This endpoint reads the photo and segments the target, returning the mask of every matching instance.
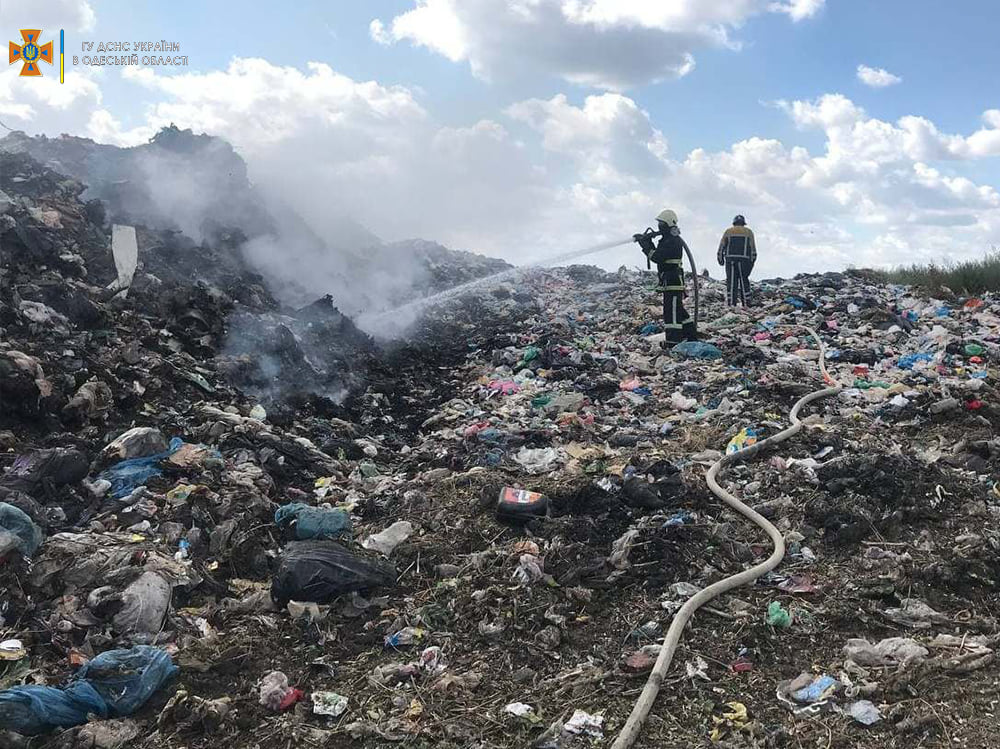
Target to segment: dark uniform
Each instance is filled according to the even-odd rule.
[[[683,261],[685,243],[677,226],[666,230],[654,247],[653,239],[645,235],[635,235],[647,257],[657,266],[659,289],[663,294],[663,309],[665,336],[667,341],[677,342],[696,339],[695,326],[683,303],[683,298],[685,291]]]
[[[750,288],[749,277],[757,258],[757,251],[753,231],[746,226],[734,225],[726,230],[720,243],[717,258],[719,265],[725,265],[727,285],[727,301],[730,306],[735,306],[739,303],[747,307],[747,296]]]

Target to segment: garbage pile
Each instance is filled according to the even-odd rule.
[[[18,154],[0,154],[0,747],[239,746],[268,742],[315,745],[586,746],[610,740],[624,723],[675,611],[700,589],[769,555],[766,540],[727,510],[704,487],[704,469],[726,451],[741,450],[785,427],[791,403],[820,386],[815,345],[798,325],[818,330],[843,393],[803,413],[804,432],[772,454],[722,474],[722,484],[781,528],[789,553],[776,572],[701,609],[686,636],[643,735],[649,746],[990,745],[1000,546],[996,370],[1000,333],[997,298],[925,297],[850,272],[761,282],[751,310],[727,310],[721,283],[704,280],[702,341],[664,349],[655,275],[623,269],[616,275],[585,267],[527,271],[518,279],[426,313],[407,340],[387,349],[364,336],[330,299],[290,310],[222,243],[198,245],[207,276],[185,273],[186,239],[175,231],[137,227],[138,263],[129,279],[130,235],[113,231],[100,203],[80,202],[81,184]]]

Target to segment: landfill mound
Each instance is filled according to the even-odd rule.
[[[829,373],[846,387],[837,396],[807,407],[801,435],[721,475],[722,485],[770,519],[784,533],[788,554],[777,571],[702,608],[687,631],[639,746],[992,746],[993,741],[1000,497],[992,478],[1000,466],[995,363],[1000,352],[1000,305],[994,297],[929,299],[856,271],[761,281],[750,310],[728,311],[721,283],[702,278],[703,341],[664,350],[655,274],[582,267],[530,271],[426,311],[406,339],[389,345],[370,340],[328,296],[289,306],[247,259],[237,226],[198,239],[156,222],[137,228],[138,268],[112,250],[111,203],[87,197],[85,184],[41,164],[23,150],[0,155],[0,747],[244,747],[250,745],[515,747],[608,745],[633,706],[674,612],[696,591],[769,556],[766,538],[720,503],[704,485],[707,465],[784,429],[791,404],[824,385],[808,326],[824,340]],[[432,278],[421,294],[504,266],[424,243],[410,243]]]
[[[3,208],[0,376],[0,708],[2,747],[244,747],[249,745],[522,747],[607,745],[625,721],[674,612],[697,590],[768,556],[767,539],[714,498],[703,482],[708,464],[785,428],[792,403],[820,386],[818,351],[801,324],[823,338],[830,373],[846,387],[837,397],[808,407],[799,437],[722,475],[721,484],[778,525],[789,551],[777,571],[710,604],[695,616],[644,730],[639,746],[992,746],[1000,498],[992,479],[1000,464],[994,363],[1000,351],[997,299],[925,298],[852,272],[761,282],[749,311],[727,311],[721,283],[702,279],[703,341],[664,351],[654,274],[580,267],[526,271],[520,278],[427,312],[408,341],[376,351],[327,298],[288,313],[258,283],[227,291],[251,314],[245,353],[218,351],[217,284],[133,286],[125,298],[104,298],[115,268],[91,204],[77,202],[79,183],[6,159],[0,190],[35,197]],[[255,367],[335,387],[331,373],[350,358],[370,357],[367,373],[341,400],[317,394],[264,402]]]

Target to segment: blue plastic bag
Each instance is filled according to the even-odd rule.
[[[905,370],[912,370],[914,366],[917,362],[928,362],[932,361],[933,357],[930,353],[910,353],[900,357],[897,363],[898,368]]]
[[[54,728],[66,728],[86,723],[88,714],[94,714],[104,718],[108,717],[107,704],[88,682],[71,683],[66,689],[33,685],[17,686],[0,693],[0,727],[25,735],[34,735],[46,732]]]
[[[320,539],[328,539],[335,540],[344,536],[350,537],[352,529],[352,522],[349,514],[345,510],[314,507],[301,503],[294,503],[279,507],[275,513],[275,523],[282,528],[290,526],[294,521],[295,538],[299,540]]]
[[[832,695],[840,685],[839,681],[828,675],[823,675],[817,677],[807,686],[794,692],[792,696],[796,701],[810,704],[822,701],[826,699]]]
[[[150,646],[136,646],[130,649],[106,651],[83,666],[77,674],[77,678],[88,682],[107,704],[110,717],[124,717],[132,714],[142,707],[154,693],[178,671],[169,654],[161,648]]]
[[[721,359],[723,355],[722,351],[712,344],[699,341],[685,341],[672,347],[671,354],[684,358],[705,359]]]
[[[44,538],[42,530],[32,520],[27,514],[17,507],[7,503],[0,503],[0,531],[8,531],[18,539],[17,548],[23,557],[30,558],[41,544]]]
[[[0,692],[0,727],[25,735],[35,735],[57,728],[66,728],[86,723],[90,714],[103,718],[129,716],[143,706],[178,670],[165,650],[151,646],[137,646],[130,649],[106,651],[84,665],[64,689],[32,685],[19,686]]]
[[[111,496],[116,499],[120,499],[129,495],[137,488],[144,485],[151,479],[163,474],[157,464],[178,450],[184,443],[181,438],[176,437],[171,440],[167,451],[150,456],[123,460],[110,467],[98,475],[98,479],[103,479],[111,482]]]

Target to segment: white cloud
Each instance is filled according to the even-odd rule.
[[[0,71],[0,115],[8,127],[32,130],[33,123],[44,127],[46,117],[51,120],[55,114],[63,127],[82,133],[90,111],[101,103],[101,93],[96,74],[90,71],[66,73],[65,84],[60,84],[57,77],[46,75],[39,77],[20,77],[18,66],[12,66],[7,70]]]
[[[825,7],[826,0],[786,0],[783,2],[775,2],[771,4],[770,9],[774,12],[786,13],[796,22],[815,16]]]
[[[378,43],[384,45],[388,45],[392,43],[392,36],[386,32],[383,22],[377,18],[371,21],[369,28],[369,34],[372,39]]]
[[[881,68],[876,69],[863,64],[857,67],[857,76],[860,81],[866,85],[873,88],[884,88],[902,83],[902,78]]]
[[[859,169],[869,168],[872,164],[889,162],[902,158],[918,161],[941,159],[959,160],[1000,156],[1000,111],[990,110],[983,114],[984,127],[968,136],[941,133],[933,122],[923,117],[904,116],[895,124],[869,117],[862,108],[841,94],[827,94],[814,101],[778,102],[778,106],[787,111],[800,128],[817,128],[825,131],[829,139],[828,155],[832,159],[843,162],[854,161]]]
[[[530,101],[507,110],[520,116],[525,108],[534,116],[530,121],[551,153],[565,157],[577,150],[590,167],[578,170],[573,187],[554,192],[555,215],[579,216],[557,232],[568,246],[587,244],[588,234],[596,239],[615,233],[615,227],[647,225],[660,207],[669,206],[680,212],[682,228],[700,259],[714,266],[711,254],[719,233],[734,213],[746,213],[762,238],[761,273],[786,275],[803,270],[822,270],[853,264],[884,264],[924,259],[942,260],[982,252],[1000,236],[1000,195],[994,187],[977,183],[964,175],[928,165],[924,159],[947,157],[960,171],[961,160],[974,158],[986,149],[970,145],[993,134],[1000,115],[991,112],[983,116],[987,127],[971,136],[943,135],[927,119],[903,118],[897,125],[869,117],[859,106],[839,94],[782,105],[799,126],[818,129],[826,136],[826,151],[814,154],[801,147],[789,147],[775,139],[748,138],[719,153],[696,148],[680,161],[665,160],[662,174],[624,183],[602,182],[590,177],[611,152],[604,141],[578,141],[564,134],[567,123],[575,123],[573,132],[594,133],[590,103],[575,108],[558,96],[543,107]],[[618,128],[614,137],[641,146],[649,136],[633,128]]]
[[[58,48],[58,30],[86,32],[94,30],[96,20],[96,15],[92,6],[87,0],[4,0],[0,8],[0,13],[5,33],[13,34],[13,30],[24,28],[42,29],[42,43],[53,38]]]
[[[576,84],[619,91],[636,85],[685,76],[695,68],[694,52],[707,47],[739,47],[730,34],[752,16],[767,12],[782,12],[799,21],[813,15],[822,8],[825,0],[789,0],[781,3],[764,0],[672,0],[663,3],[644,0],[415,0],[415,7],[394,17],[388,25],[377,18],[370,24],[370,36],[381,44],[406,41],[438,53],[454,62],[468,62],[474,74],[482,78],[556,76]]]
[[[593,182],[623,182],[640,178],[663,176],[666,168],[667,142],[662,133],[651,124],[648,114],[640,109],[633,100],[619,94],[608,93],[587,97],[582,108],[571,105],[565,95],[558,95],[549,100],[533,99],[514,104],[505,111],[509,117],[525,123],[542,135],[544,148],[573,161],[578,169]]]

